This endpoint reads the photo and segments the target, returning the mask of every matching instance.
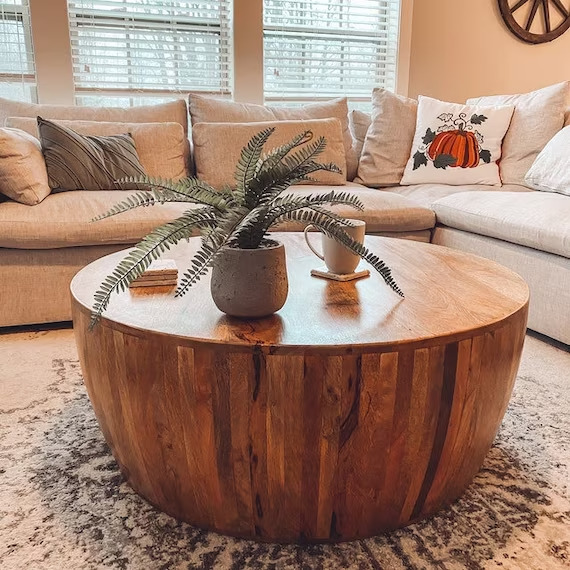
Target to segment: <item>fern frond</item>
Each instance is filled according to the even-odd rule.
[[[308,143],[293,154],[283,158],[283,164],[290,170],[294,170],[306,163],[312,161],[326,149],[326,139],[321,136],[315,141]]]
[[[221,211],[226,210],[232,203],[234,199],[230,191],[218,191],[205,182],[195,177],[185,178],[175,182],[153,177],[144,176],[142,177],[130,177],[119,180],[116,184],[130,184],[135,183],[144,185],[147,189],[154,189],[160,191],[166,191],[181,197],[181,201],[194,203],[213,207]]]
[[[201,247],[192,259],[190,268],[184,274],[175,294],[178,297],[184,295],[190,287],[206,274],[221,249],[229,243],[231,234],[219,228],[215,228],[202,242]]]
[[[271,127],[261,131],[252,138],[247,145],[242,149],[235,173],[236,187],[236,194],[239,200],[243,202],[246,198],[246,191],[250,182],[255,175],[257,167],[261,157],[264,146],[268,139],[275,132],[275,127]]]
[[[307,175],[317,171],[328,170],[328,165],[322,165],[313,161],[300,166],[295,170],[287,170],[285,167],[280,174],[280,179],[278,182],[274,181],[268,187],[263,189],[258,201],[258,205],[265,205],[271,202],[285,190],[292,185],[305,181],[314,181]],[[332,165],[331,171],[336,172],[340,172],[336,166]]]
[[[203,208],[203,209],[185,212],[182,216],[157,228],[142,239],[127,255],[104,281],[94,296],[95,301],[92,310],[90,329],[95,325],[108,305],[112,293],[125,290],[132,281],[138,277],[147,269],[151,262],[159,258],[162,253],[181,240],[191,236],[194,229],[216,224],[215,215],[211,208]]]
[[[364,209],[362,202],[353,194],[346,192],[341,192],[332,191],[322,194],[313,194],[306,196],[297,196],[290,194],[279,196],[272,201],[266,209],[266,213],[261,223],[262,227],[258,233],[266,232],[282,218],[290,212],[308,208],[329,213],[333,217],[342,225],[351,225],[346,219],[332,212],[320,207],[327,205],[345,205],[360,210]]]
[[[281,163],[284,158],[294,149],[312,140],[313,134],[311,130],[306,130],[293,138],[290,142],[270,150],[267,154],[262,155],[261,160],[255,173],[266,172],[271,170]]]
[[[97,216],[90,221],[94,222],[140,207],[145,207],[172,202],[187,202],[194,203],[193,200],[186,198],[167,190],[151,189],[153,190],[138,192],[129,196],[124,200],[116,204],[109,210],[103,214]]]
[[[361,243],[356,241],[350,236],[344,230],[335,219],[330,217],[330,212],[321,212],[309,210],[302,210],[288,213],[284,218],[290,220],[302,222],[313,225],[358,255],[372,266],[381,276],[389,287],[400,296],[404,298],[404,294],[392,276],[390,267],[375,254],[371,252]]]
[[[279,207],[288,204],[299,204],[300,207],[305,207],[312,204],[319,205],[329,204],[332,205],[346,205],[361,211],[364,210],[364,205],[357,195],[348,191],[340,191],[332,190],[325,193],[312,194],[301,196],[294,193],[281,194],[272,200],[270,204],[271,207]]]
[[[247,214],[236,227],[233,233],[235,242],[237,246],[243,249],[254,249],[260,246],[269,226],[265,225],[264,221],[267,215],[268,208],[258,207]]]

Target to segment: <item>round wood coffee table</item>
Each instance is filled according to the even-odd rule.
[[[367,537],[405,525],[432,514],[461,495],[479,469],[500,425],[512,390],[524,340],[529,289],[519,276],[491,261],[438,246],[395,239],[367,237],[366,244],[392,267],[395,277],[407,296],[401,301],[376,274],[356,282],[340,283],[308,275],[320,262],[308,250],[300,234],[276,234],[286,245],[290,288],[287,303],[277,315],[259,320],[237,320],[218,312],[210,297],[208,276],[181,298],[174,298],[172,288],[134,289],[116,296],[94,332],[87,332],[94,291],[124,255],[124,251],[96,260],[78,273],[72,283],[74,324],[86,386],[102,430],[123,473],[132,487],[160,510],[196,526],[238,536],[276,542],[341,541]],[[184,270],[198,243],[196,238],[169,253]]]

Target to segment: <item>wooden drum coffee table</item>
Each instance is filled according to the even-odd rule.
[[[238,536],[276,542],[341,541],[367,537],[408,524],[432,514],[461,495],[480,468],[502,420],[515,379],[525,334],[529,290],[521,278],[511,271],[485,259],[433,245],[371,236],[365,243],[392,267],[394,276],[406,294],[405,301],[394,294],[377,274],[355,282],[339,283],[308,275],[320,262],[308,250],[300,234],[276,234],[286,245],[290,288],[287,303],[277,315],[259,320],[230,319],[214,307],[206,277],[181,298],[174,298],[172,289],[131,290],[116,296],[94,332],[87,331],[94,291],[124,255],[123,251],[95,261],[79,272],[72,282],[74,324],[86,386],[102,430],[123,473],[134,489],[160,510],[199,527]],[[199,243],[194,239],[177,247],[169,254],[182,270]]]

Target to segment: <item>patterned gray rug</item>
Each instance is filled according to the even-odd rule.
[[[513,569],[551,570],[570,569],[570,354],[529,336],[513,398],[500,432],[480,474],[463,498],[431,520],[373,539],[334,546],[305,547],[269,545],[231,539],[192,528],[158,512],[128,488],[100,433],[83,386],[71,330],[0,335],[0,569],[75,569],[308,569]]]

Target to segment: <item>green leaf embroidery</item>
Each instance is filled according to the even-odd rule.
[[[418,151],[414,154],[413,159],[413,170],[415,170],[421,166],[426,166],[428,162],[425,153],[420,153],[422,152]]]
[[[487,164],[491,162],[491,154],[489,150],[481,150],[480,153],[480,159],[486,163],[488,163]]]
[[[470,122],[474,125],[479,125],[486,121],[488,117],[484,116],[486,115],[481,115],[473,114],[471,117]]]
[[[445,169],[450,166],[456,165],[457,159],[449,154],[440,154],[436,156],[436,157],[433,163],[435,168]]]
[[[429,145],[434,139],[436,135],[436,133],[429,128],[428,128],[426,132],[426,133],[422,139],[423,144],[425,145]]]

